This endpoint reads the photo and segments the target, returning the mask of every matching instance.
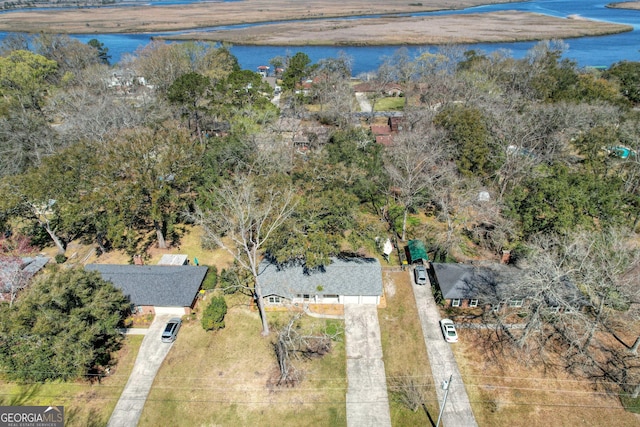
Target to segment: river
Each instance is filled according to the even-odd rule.
[[[525,2],[480,6],[458,11],[447,11],[411,14],[406,16],[461,14],[495,11],[514,10],[532,12],[558,17],[566,17],[576,15],[591,19],[619,23],[633,26],[634,31],[613,35],[575,38],[564,40],[569,45],[564,57],[574,60],[581,66],[607,66],[623,60],[640,61],[640,11],[605,8],[609,2],[598,0],[533,0]],[[393,55],[399,46],[336,47],[316,46],[311,47],[271,46],[232,46],[231,51],[238,59],[242,68],[254,70],[260,65],[266,65],[272,57],[290,55],[300,51],[305,53],[315,62],[323,58],[336,57],[339,52],[344,52],[353,59],[353,75],[377,69],[384,58]],[[172,33],[158,33],[156,34],[80,34],[71,36],[85,42],[97,37],[108,48],[113,62],[119,62],[125,54],[132,53],[137,49],[148,44],[153,37],[170,35]],[[500,49],[507,50],[514,58],[521,58],[537,42],[519,42],[515,43],[484,43],[463,45],[468,49],[490,52]],[[434,50],[434,46],[407,46],[411,55],[416,55],[426,50]],[[205,28],[198,31],[212,31],[220,28]],[[0,32],[0,40],[7,34]],[[367,17],[352,18],[351,19],[367,19]],[[187,4],[191,0],[180,0]]]

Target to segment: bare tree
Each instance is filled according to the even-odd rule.
[[[421,407],[429,418],[429,414],[426,405],[427,400],[426,391],[427,387],[432,387],[432,384],[425,384],[425,378],[404,373],[402,374],[394,375],[389,378],[389,390],[393,399],[415,412]]]
[[[350,85],[352,59],[342,51],[337,58],[329,58],[319,61],[317,69],[315,70],[316,80],[312,88],[312,95],[320,105],[320,119],[324,121],[331,122],[341,126],[348,124],[350,120],[350,115],[353,110],[353,100],[352,91]]]
[[[291,214],[295,205],[295,194],[293,188],[276,181],[271,181],[265,177],[255,175],[247,176],[238,174],[214,193],[212,203],[213,208],[197,213],[197,219],[204,227],[204,239],[228,251],[242,267],[251,272],[253,279],[253,295],[261,316],[263,335],[269,335],[269,327],[264,309],[264,304],[260,281],[260,264],[262,260],[264,247],[275,232]]]
[[[403,132],[396,137],[392,146],[387,149],[385,154],[385,166],[397,197],[404,207],[401,238],[405,241],[407,217],[409,210],[413,209],[420,200],[424,200],[424,194],[425,190],[433,188],[433,183],[440,174],[439,166],[444,162],[446,152],[442,144],[443,138],[441,132],[434,127],[430,127],[421,132],[417,131]]]
[[[377,102],[386,96],[392,83],[395,82],[396,75],[394,69],[394,63],[389,59],[383,62],[378,69],[377,72],[373,78],[367,80],[366,84],[369,88],[368,97],[371,107],[371,113],[369,119],[371,122],[375,114]]]
[[[27,286],[29,282],[29,274],[22,269],[22,261],[17,257],[0,255],[0,290],[9,296],[9,303],[11,307],[16,298],[19,291]]]
[[[401,85],[402,88],[405,95],[405,107],[409,106],[409,101],[414,92],[416,72],[416,64],[406,47],[401,47],[390,57],[384,58],[385,67],[389,71],[386,71],[394,81]]]
[[[287,324],[278,331],[277,338],[273,344],[279,367],[280,376],[276,385],[284,385],[293,386],[302,379],[302,372],[297,369],[292,361],[295,359],[320,357],[330,352],[332,336],[325,332],[321,333],[317,333],[302,331],[295,325],[302,316],[302,312],[292,317]]]
[[[640,366],[633,352],[632,339],[627,344],[616,335],[626,330],[626,324],[618,319],[626,317],[631,321],[637,321],[637,311],[630,310],[631,302],[639,300],[637,285],[640,273],[640,257],[638,249],[630,246],[628,236],[618,229],[607,229],[599,232],[583,231],[567,236],[536,236],[530,243],[528,256],[519,265],[522,269],[510,294],[522,297],[526,302],[526,307],[519,311],[524,315],[524,324],[521,329],[513,331],[504,330],[511,340],[529,360],[535,353],[542,357],[549,352],[558,352],[568,369],[610,389],[618,387],[631,392],[640,381]],[[497,321],[503,324],[511,313],[507,311],[496,311]],[[499,295],[487,296],[486,300],[496,305],[505,302]]]
[[[82,140],[104,142],[115,136],[119,131],[145,125],[152,125],[167,119],[171,110],[165,103],[163,99],[155,97],[148,88],[142,88],[135,95],[121,92],[107,86],[113,71],[102,64],[85,69],[77,84],[64,90],[57,91],[49,98],[44,108],[48,116],[57,122],[63,124],[56,129],[65,141],[69,142]]]

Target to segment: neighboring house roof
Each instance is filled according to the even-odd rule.
[[[380,92],[385,93],[390,95],[400,93],[402,92],[402,88],[399,84],[393,83],[389,83],[383,84],[379,82],[372,81],[370,82],[365,82],[354,85],[353,88],[354,92]]]
[[[185,254],[163,254],[157,265],[161,265],[168,266],[166,265],[179,266],[188,264],[188,256]]]
[[[258,279],[262,287],[262,296],[276,295],[290,299],[300,294],[319,295],[374,296],[382,296],[382,273],[381,266],[378,260],[373,258],[332,258],[332,263],[324,268],[309,272],[302,266],[293,266],[281,267],[266,261],[261,263]]]
[[[88,264],[85,269],[91,271],[98,271],[104,279],[111,282],[127,296],[134,305],[143,306],[170,307],[191,307],[208,269],[206,266],[155,266]]]
[[[514,286],[522,273],[519,269],[505,265],[497,264],[490,266],[480,266],[452,263],[432,263],[436,281],[444,299],[481,299],[501,301],[505,299],[524,297],[517,293]]]
[[[32,276],[43,268],[49,262],[51,258],[49,257],[39,255],[34,257],[22,257],[21,260],[23,264],[23,268],[22,270]]]
[[[12,286],[16,285],[16,281],[26,284],[26,282],[46,265],[51,258],[39,255],[34,257],[0,256],[0,292],[7,292],[11,291]]]
[[[371,125],[371,130],[374,135],[387,135],[391,133],[391,128],[387,125]]]
[[[429,272],[432,279],[436,281],[436,285],[441,291],[443,299],[447,300],[456,299],[478,299],[486,303],[495,304],[515,299],[524,299],[531,296],[532,289],[528,289],[523,280],[524,271],[519,268],[503,264],[472,265],[449,263],[432,263],[433,270]],[[566,309],[577,309],[589,305],[589,301],[575,285],[570,280],[565,278],[554,284],[554,292],[543,292],[542,298],[549,307],[562,307]],[[555,298],[560,296],[561,302]]]

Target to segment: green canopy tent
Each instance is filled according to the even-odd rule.
[[[417,262],[424,262],[428,261],[428,256],[425,245],[421,240],[409,240],[406,249],[409,265]]]

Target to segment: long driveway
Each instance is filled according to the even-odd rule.
[[[344,308],[345,318],[345,332],[348,385],[346,399],[347,427],[390,427],[391,423],[385,372],[381,342],[381,336],[377,314],[377,306],[372,304],[357,305],[353,304],[345,304]]]
[[[446,403],[442,416],[442,425],[449,427],[472,427],[477,425],[457,364],[450,346],[455,345],[445,342],[439,326],[440,315],[429,285],[428,283],[422,286],[416,285],[412,279],[414,293],[434,381],[436,385],[436,390],[439,403],[442,405],[445,392],[441,385],[452,376]]]
[[[164,327],[170,318],[176,316],[169,314],[157,314],[145,335],[132,371],[128,381],[119,399],[108,423],[108,427],[134,427],[138,424],[142,411],[156,374],[160,366],[171,348],[172,344],[161,342],[161,335]]]

